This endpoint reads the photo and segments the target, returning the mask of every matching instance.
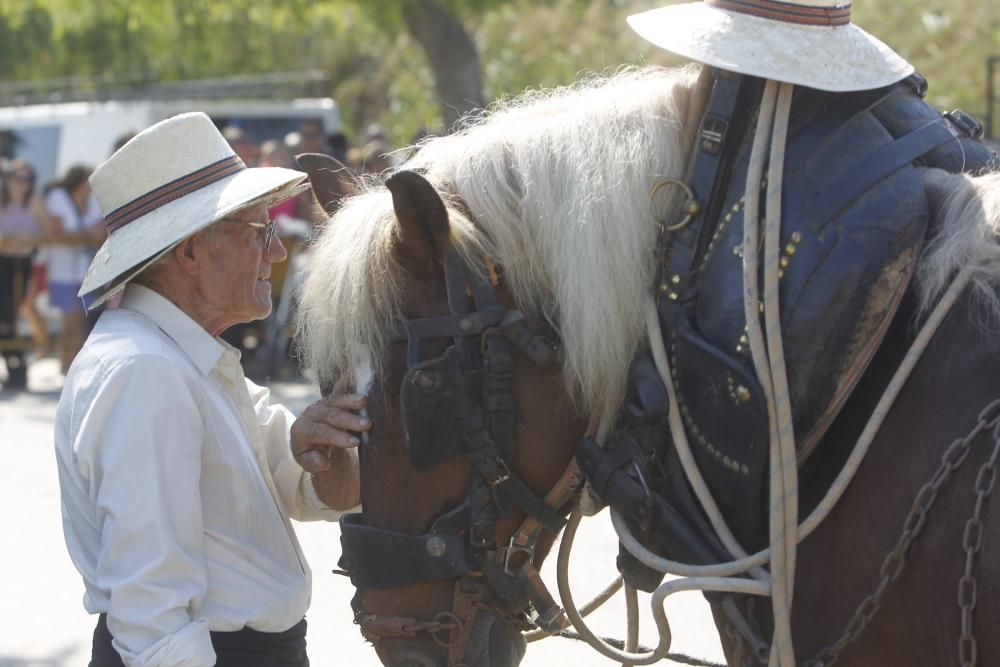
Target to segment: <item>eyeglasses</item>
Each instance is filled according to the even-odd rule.
[[[245,223],[250,227],[259,229],[262,228],[265,230],[264,235],[264,244],[263,246],[265,250],[269,249],[274,235],[275,227],[275,221],[270,219],[267,223],[257,222],[253,222]]]

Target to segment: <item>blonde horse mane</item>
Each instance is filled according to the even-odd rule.
[[[689,116],[705,100],[697,86],[698,68],[631,68],[554,90],[536,91],[497,104],[486,113],[469,119],[459,133],[423,142],[399,168],[421,171],[448,202],[452,244],[467,258],[487,253],[502,269],[518,305],[529,317],[548,321],[561,338],[565,353],[564,374],[567,391],[583,414],[615,413],[622,401],[629,362],[644,340],[642,306],[653,280],[657,219],[674,210],[674,194],[651,203],[650,190],[660,179],[681,177],[696,126]],[[403,272],[394,259],[395,219],[390,194],[378,178],[362,184],[362,193],[346,200],[314,244],[310,270],[301,295],[297,333],[307,363],[327,385],[349,369],[370,368],[376,374],[394,321],[400,316]],[[1000,273],[1000,175],[967,178],[926,169],[923,175],[939,220],[949,223],[924,252],[918,272],[923,303],[932,303],[956,269],[970,264],[983,267],[976,284],[996,309],[996,280]]]
[[[449,206],[452,242],[466,256],[485,252],[500,266],[519,307],[530,317],[548,320],[561,338],[565,352],[564,371],[568,392],[585,411],[616,410],[623,396],[626,370],[643,337],[641,306],[654,274],[655,215],[671,209],[667,197],[654,213],[648,193],[659,179],[681,176],[694,129],[684,125],[699,69],[629,69],[553,90],[532,92],[497,104],[487,113],[469,120],[460,132],[424,143],[400,168],[422,171],[446,198],[459,198],[475,222],[466,219],[459,207]],[[393,319],[399,315],[401,273],[392,256],[394,217],[390,194],[379,182],[369,183],[332,217],[314,247],[310,274],[303,287],[298,331],[307,363],[327,383],[352,366],[365,364],[369,351],[376,370]]]

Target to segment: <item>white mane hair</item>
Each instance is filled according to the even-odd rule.
[[[695,128],[686,118],[698,75],[698,67],[630,69],[560,88],[533,92],[496,104],[488,113],[469,119],[458,133],[425,142],[400,168],[421,171],[446,199],[459,198],[473,219],[467,219],[459,207],[448,205],[452,242],[466,258],[485,253],[500,267],[518,306],[530,318],[547,319],[559,335],[564,349],[564,375],[568,392],[585,415],[616,411],[623,398],[628,364],[644,338],[642,306],[653,280],[657,217],[666,215],[680,198],[675,188],[667,188],[653,207],[649,192],[660,179],[681,177]],[[366,365],[369,354],[376,373],[394,319],[400,315],[402,274],[393,257],[395,219],[390,193],[378,182],[369,182],[332,217],[314,246],[310,273],[304,284],[299,313],[299,334],[307,365],[315,369],[321,382],[330,383],[348,369]]]
[[[657,217],[665,218],[679,199],[675,187],[653,205],[649,191],[662,178],[680,178],[697,123],[689,122],[690,107],[703,102],[695,95],[697,67],[628,69],[554,90],[532,92],[497,104],[487,113],[467,120],[464,130],[425,142],[400,168],[422,171],[448,202],[452,244],[468,259],[487,254],[500,266],[519,307],[531,318],[547,320],[559,334],[565,351],[564,373],[567,391],[584,415],[614,413],[622,401],[629,361],[644,341],[642,306],[653,279]],[[335,381],[347,370],[380,372],[381,357],[395,320],[400,316],[403,272],[394,259],[395,217],[390,194],[379,179],[371,179],[333,215],[314,246],[310,272],[301,295],[298,332],[307,365],[315,369],[322,384]],[[973,286],[993,314],[1000,312],[1000,173],[973,177],[926,169],[921,172],[940,230],[925,248],[917,270],[917,286],[924,310],[931,308],[959,268],[977,267]]]
[[[973,271],[971,286],[981,313],[982,325],[992,328],[1000,327],[1000,172],[974,176],[963,174],[952,174],[936,169],[922,169],[922,177],[931,206],[931,219],[939,221],[939,229],[926,244],[918,267],[916,279],[921,311],[929,312],[959,270],[970,267]]]

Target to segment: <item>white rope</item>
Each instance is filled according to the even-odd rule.
[[[783,551],[780,570],[772,558],[772,606],[775,628],[770,661],[771,667],[795,667],[795,661],[791,630],[791,609],[794,597],[794,581],[798,511],[798,490],[796,446],[790,396],[784,358],[779,291],[781,246],[781,200],[784,165],[784,154],[793,85],[768,81],[775,103],[768,170],[764,247],[764,339],[766,343],[771,385],[765,390],[768,400],[773,403],[773,421],[770,426],[770,542],[773,555]],[[746,309],[760,329],[755,300]],[[760,181],[752,182],[748,179],[747,188],[760,192]],[[782,586],[775,583],[781,576]]]
[[[798,542],[805,540],[826,518],[840,499],[855,475],[887,414],[923,352],[944,319],[968,283],[973,273],[972,269],[965,269],[957,275],[919,332],[903,361],[888,384],[844,466],[820,503],[798,527]],[[624,547],[641,562],[657,571],[684,576],[727,576],[745,572],[752,567],[767,563],[770,557],[770,549],[766,549],[742,559],[711,565],[688,565],[661,557],[646,548],[632,535],[623,516],[611,508],[612,523]],[[664,356],[656,362],[658,369],[662,366],[667,372],[660,377],[665,384],[670,382],[668,361]],[[660,335],[658,322],[654,322],[657,336]],[[656,358],[655,345],[653,351]]]

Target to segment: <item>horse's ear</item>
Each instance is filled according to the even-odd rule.
[[[433,260],[441,256],[449,238],[449,225],[447,209],[443,201],[432,185],[421,175],[413,171],[401,170],[392,174],[385,183],[392,196],[394,210],[399,224],[399,251],[404,257],[421,266],[430,266]]]
[[[343,197],[358,193],[357,177],[352,169],[331,156],[317,153],[305,153],[295,156],[296,162],[308,175],[313,192],[318,202],[327,214],[331,214],[335,211]]]

